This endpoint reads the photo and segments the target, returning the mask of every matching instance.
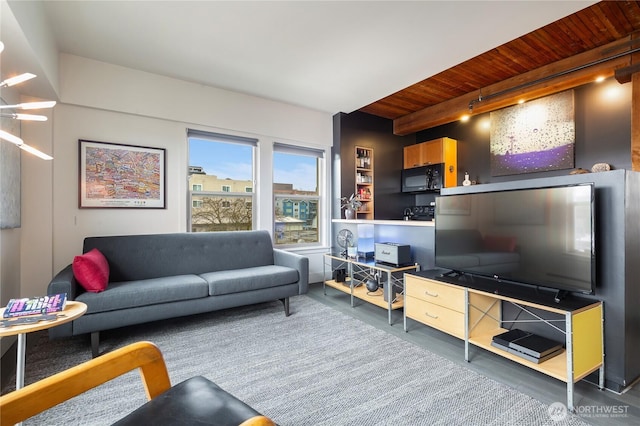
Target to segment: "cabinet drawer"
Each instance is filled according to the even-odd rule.
[[[464,340],[464,314],[447,308],[412,297],[407,296],[405,308],[407,317],[452,335]]]
[[[465,302],[464,289],[426,279],[408,276],[406,276],[406,291],[407,295],[425,301],[439,305],[456,311],[462,313],[465,311]]]

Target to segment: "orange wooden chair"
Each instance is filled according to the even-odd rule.
[[[133,424],[149,424],[160,425],[196,423],[206,425],[274,426],[274,422],[203,377],[194,377],[172,387],[163,357],[157,346],[150,342],[138,342],[103,355],[7,394],[0,397],[0,424],[7,425],[18,423],[132,370],[139,368],[147,397],[150,401],[116,423],[120,425]]]

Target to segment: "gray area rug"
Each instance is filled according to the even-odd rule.
[[[285,318],[281,302],[274,302],[122,329],[102,333],[101,351],[111,350],[136,341],[149,340],[158,345],[165,357],[172,384],[196,375],[204,376],[282,425],[586,425],[580,418],[571,415],[559,421],[551,419],[546,405],[522,393],[322,304],[306,296],[297,296],[291,300],[292,316]],[[26,421],[24,425],[108,425],[132,411],[146,401],[138,372],[132,372]],[[43,333],[35,346],[27,352],[26,384],[90,359],[89,339],[81,337],[51,341]]]

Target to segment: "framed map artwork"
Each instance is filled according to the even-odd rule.
[[[79,208],[138,208],[161,209],[166,207],[165,149],[83,140],[79,140]]]

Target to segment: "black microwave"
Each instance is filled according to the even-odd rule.
[[[407,169],[403,169],[401,174],[402,178],[402,192],[408,193],[417,192],[439,191],[443,185],[443,179],[444,163],[436,164]]]

